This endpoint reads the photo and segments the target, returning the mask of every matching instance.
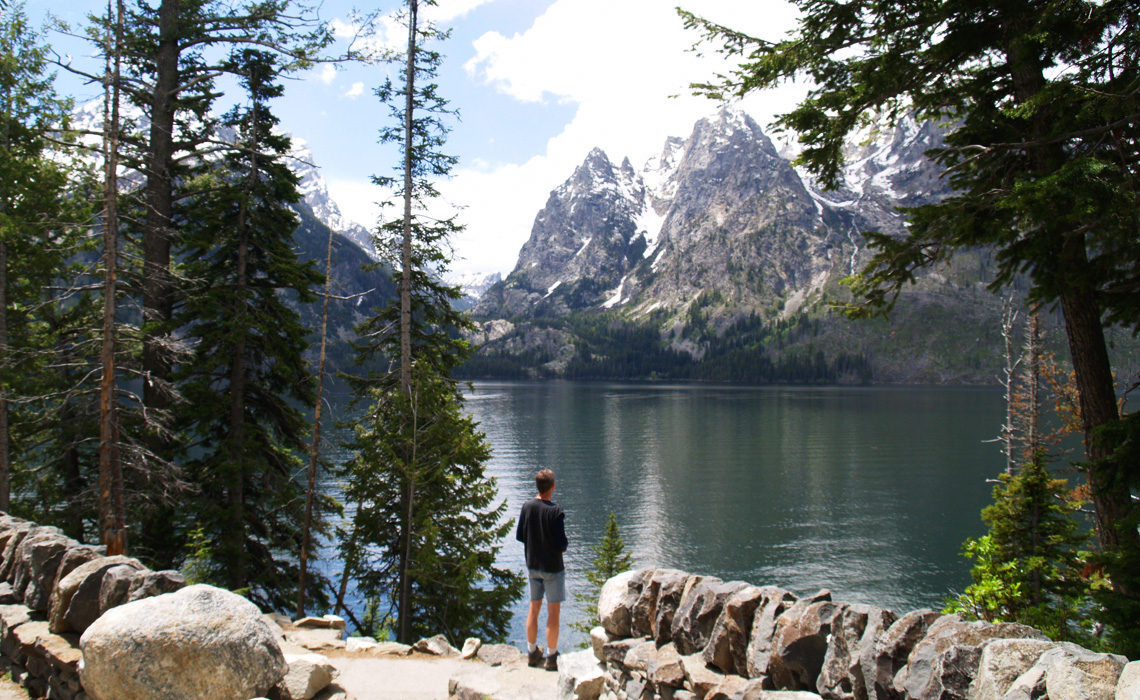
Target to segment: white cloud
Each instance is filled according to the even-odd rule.
[[[349,90],[348,90],[341,96],[347,98],[354,99],[360,96],[364,93],[364,84],[361,80],[353,83]]]
[[[370,182],[344,179],[328,179],[326,184],[331,197],[335,201],[345,217],[371,229],[378,220],[380,208],[377,203],[385,197],[385,191]]]
[[[462,217],[469,230],[456,244],[457,252],[467,258],[455,266],[458,272],[510,270],[549,191],[565,180],[593,147],[601,147],[616,163],[628,155],[637,168],[661,148],[667,135],[688,136],[696,120],[717,110],[717,104],[691,95],[688,85],[727,70],[724,58],[711,51],[702,56],[689,50],[700,36],[685,29],[672,4],[654,0],[557,0],[526,32],[510,37],[491,31],[474,42],[475,55],[465,66],[471,78],[523,102],[558,102],[578,105],[574,118],[548,144],[545,152],[522,163],[505,165],[493,171],[463,169],[443,189],[452,200],[470,204]],[[711,20],[773,41],[793,26],[795,8],[781,0],[766,0],[762,3],[741,3],[737,0],[702,0],[700,13]],[[775,114],[789,109],[805,90],[792,87],[748,98],[740,105],[766,126]]]
[[[424,13],[433,21],[441,23],[466,16],[470,11],[492,0],[440,0],[438,4],[434,7],[429,6]]]
[[[331,84],[336,77],[337,71],[334,65],[330,64],[324,64],[317,76],[318,80],[327,85]]]

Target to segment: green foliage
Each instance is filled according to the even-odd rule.
[[[571,623],[571,628],[586,634],[588,639],[580,646],[585,647],[589,645],[588,636],[591,629],[596,625],[598,617],[598,601],[601,590],[607,580],[620,573],[628,571],[632,568],[632,558],[625,550],[625,544],[619,533],[616,517],[612,511],[608,518],[603,536],[598,544],[590,546],[595,556],[591,568],[585,572],[588,584],[583,591],[575,594],[575,599],[584,604],[585,619]]]
[[[393,279],[401,296],[358,326],[360,363],[383,357],[390,362],[389,371],[352,379],[356,400],[371,404],[355,426],[346,473],[345,498],[356,507],[349,535],[341,535],[341,549],[347,568],[367,601],[388,600],[388,610],[376,613],[371,624],[392,627],[401,643],[442,632],[455,644],[468,636],[501,640],[509,629],[511,603],[523,593],[523,577],[494,564],[511,522],[504,519],[506,502],[496,504],[496,483],[484,472],[491,448],[473,420],[463,410],[463,395],[450,373],[471,352],[458,333],[473,324],[452,306],[462,295],[459,289],[441,282],[447,269],[448,238],[462,228],[453,218],[440,220],[425,213],[431,200],[438,196],[434,182],[448,173],[457,160],[440,152],[448,129],[443,119],[452,114],[432,83],[442,56],[428,45],[447,36],[419,19],[419,0],[408,0],[402,15],[411,36],[397,83],[388,80],[375,92],[390,107],[392,126],[381,129],[381,142],[397,143],[405,155],[395,177],[375,176],[377,184],[393,187],[403,210],[380,225],[374,247],[395,272]]]
[[[187,540],[185,546],[185,554],[180,571],[185,578],[187,585],[206,584],[218,586],[221,582],[212,544],[212,539],[201,525],[195,525],[187,534]]]
[[[989,534],[965,542],[963,555],[975,561],[971,574],[974,581],[958,598],[949,602],[945,611],[959,613],[970,619],[981,619],[992,622],[1015,621],[1037,627],[1054,639],[1088,641],[1090,625],[1083,613],[1088,606],[1088,588],[1081,576],[1082,563],[1079,551],[1088,539],[1072,515],[1079,504],[1072,501],[1067,481],[1053,477],[1040,453],[1014,474],[1002,474],[994,490],[994,503],[982,510],[982,517],[989,527]]]
[[[282,91],[276,80],[279,68],[271,54],[245,49],[233,53],[231,70],[242,73],[250,104],[233,109],[222,121],[238,133],[238,143],[200,183],[205,194],[196,199],[193,223],[188,226],[186,274],[194,283],[178,318],[194,350],[177,374],[186,401],[179,415],[179,426],[186,436],[184,459],[186,474],[199,492],[182,506],[183,518],[195,517],[215,542],[210,554],[229,589],[251,589],[251,598],[263,607],[287,611],[293,599],[305,498],[299,478],[307,425],[302,407],[311,407],[315,399],[315,381],[303,357],[308,331],[281,295],[285,290],[308,302],[321,278],[311,264],[302,264],[291,246],[298,219],[290,206],[300,200],[296,176],[282,160],[289,150],[289,139],[273,130],[277,122],[266,103]],[[315,603],[327,605],[324,580],[317,576],[309,587]],[[329,498],[319,498],[317,512],[329,512]]]

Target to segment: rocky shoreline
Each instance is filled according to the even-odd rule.
[[[774,586],[758,586],[670,569],[648,568],[615,576],[604,585],[599,602],[600,626],[592,630],[593,649],[566,656],[560,667],[560,700],[583,700],[909,700],[1140,700],[1140,664],[1118,655],[1095,653],[1074,644],[1049,641],[1040,631],[1020,624],[975,622],[925,609],[901,615],[873,606],[834,601],[827,590],[802,598]]]

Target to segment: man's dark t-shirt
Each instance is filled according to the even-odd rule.
[[[523,504],[516,531],[516,538],[524,544],[527,568],[550,573],[557,573],[564,570],[562,553],[566,551],[568,544],[564,528],[564,511],[553,502],[535,498]]]

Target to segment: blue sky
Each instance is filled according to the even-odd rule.
[[[628,156],[636,168],[659,150],[668,136],[687,137],[696,120],[717,110],[715,103],[688,95],[686,85],[728,68],[720,57],[687,51],[698,36],[684,30],[671,0],[442,0],[431,12],[440,26],[452,28],[451,38],[439,47],[446,57],[438,79],[441,94],[460,112],[445,150],[461,159],[452,179],[440,186],[448,202],[463,208],[459,219],[468,229],[454,240],[456,273],[509,272],[548,193],[564,181],[593,147],[602,147],[616,163]],[[388,68],[356,65],[335,71],[323,66],[287,81],[286,94],[274,106],[284,128],[308,142],[334,197],[346,215],[371,228],[377,221],[376,203],[386,195],[369,183],[371,174],[389,174],[395,154],[377,145],[377,130],[388,118],[387,109],[372,94]],[[763,38],[778,39],[794,25],[793,9],[782,0],[677,0],[688,10]],[[25,0],[33,22],[49,11],[80,26],[86,13],[106,8],[105,2],[86,0]],[[751,96],[741,106],[765,125],[802,95],[803,89],[792,85],[774,93]],[[324,0],[320,16],[343,25],[354,3],[349,0]],[[90,48],[51,33],[44,38],[79,61]],[[81,99],[98,92],[66,78],[60,89]],[[363,7],[393,11],[399,3],[384,1]],[[396,44],[404,38],[395,30],[388,40]]]

